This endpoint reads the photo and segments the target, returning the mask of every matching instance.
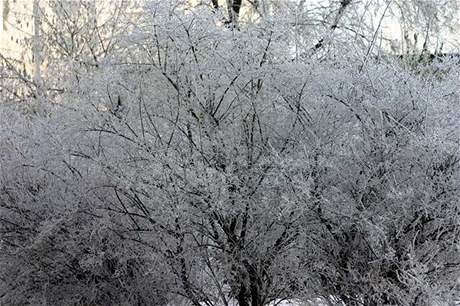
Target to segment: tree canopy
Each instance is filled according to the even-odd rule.
[[[101,24],[83,19],[64,19],[65,27],[43,28],[43,47],[49,59],[40,85],[18,74],[13,64],[3,57],[0,115],[0,305],[217,305],[264,306],[286,301],[303,305],[421,305],[449,304],[460,298],[459,114],[460,90],[458,60],[446,58],[411,66],[397,57],[386,56],[372,35],[370,44],[353,44],[343,26],[349,22],[354,1],[340,0],[323,20],[328,23],[321,31],[300,16],[313,16],[302,2],[274,2],[256,22],[243,21],[239,8],[244,2],[230,1],[231,15],[215,1],[190,9],[181,1],[149,1],[139,10],[114,6],[118,15]],[[256,8],[269,3],[252,1]]]

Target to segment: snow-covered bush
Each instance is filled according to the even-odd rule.
[[[284,26],[271,19],[239,30],[223,28],[217,15],[206,11],[181,12],[161,3],[148,9],[132,34],[124,39],[128,52],[107,58],[99,67],[67,83],[66,90],[53,105],[42,99],[43,116],[29,116],[4,106],[0,119],[0,203],[1,255],[0,301],[7,304],[142,305],[177,303],[181,297],[194,305],[263,305],[282,299],[310,300],[316,298],[354,305],[425,305],[452,300],[458,292],[459,250],[459,174],[458,170],[459,106],[458,68],[452,67],[445,78],[422,76],[398,66],[369,60],[364,63],[353,55],[326,61],[293,59]]]

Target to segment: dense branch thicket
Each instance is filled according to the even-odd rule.
[[[119,46],[92,67],[61,75],[60,94],[38,94],[31,102],[39,112],[32,113],[23,105],[1,105],[0,113],[0,305],[221,305],[260,306],[283,300],[307,304],[315,301],[351,305],[431,305],[451,302],[459,298],[460,244],[459,139],[459,69],[453,63],[432,64],[430,72],[420,74],[394,62],[375,61],[350,54],[322,60],[295,57],[286,25],[269,19],[238,29],[222,26],[219,15],[208,10],[184,11],[160,5],[148,7],[131,34],[120,38]]]

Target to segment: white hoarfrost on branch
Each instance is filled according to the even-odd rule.
[[[64,90],[31,98],[42,111],[35,113],[24,104],[3,104],[0,111],[0,305],[221,305],[259,306],[285,303],[337,305],[433,305],[458,300],[460,216],[459,167],[459,69],[457,63],[444,61],[442,71],[427,63],[421,71],[396,59],[363,60],[364,52],[352,53],[337,49],[328,57],[293,57],[292,50],[297,42],[286,19],[269,18],[236,27],[223,26],[220,13],[205,7],[185,11],[168,1],[157,1],[144,8],[129,33],[120,32],[109,51],[61,75],[52,81]],[[68,61],[55,60],[54,67],[65,67]]]

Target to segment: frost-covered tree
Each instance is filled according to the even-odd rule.
[[[443,73],[420,75],[397,64],[363,59],[360,54],[337,53],[335,59],[320,61],[314,57],[295,57],[296,36],[291,31],[291,20],[271,18],[236,28],[223,26],[221,16],[205,7],[184,11],[173,2],[158,1],[148,4],[129,35],[122,37],[123,52],[115,53],[95,69],[81,70],[77,81],[73,75],[62,76],[67,88],[59,97],[59,103],[46,104],[45,116],[30,116],[5,105],[0,112],[0,172],[0,302],[5,304],[126,305],[176,304],[260,306],[283,300],[314,301],[351,305],[429,305],[458,299],[460,217],[459,208],[458,130],[459,68],[446,62],[436,67]]]
[[[135,23],[140,9],[136,2],[125,0],[108,1],[66,0],[34,0],[33,5],[17,4],[21,5],[20,10],[11,12],[18,21],[25,17],[30,18],[31,33],[23,33],[24,37],[18,47],[22,50],[26,50],[25,55],[20,61],[14,53],[20,50],[11,50],[0,53],[2,68],[0,72],[1,92],[4,100],[11,100],[15,102],[30,102],[39,96],[48,97],[52,100],[66,90],[71,77],[75,79],[70,82],[78,82],[82,75],[94,70],[104,61],[109,61],[114,54],[121,54],[125,47],[122,42],[122,38],[126,36]],[[37,109],[29,106],[33,112]]]

